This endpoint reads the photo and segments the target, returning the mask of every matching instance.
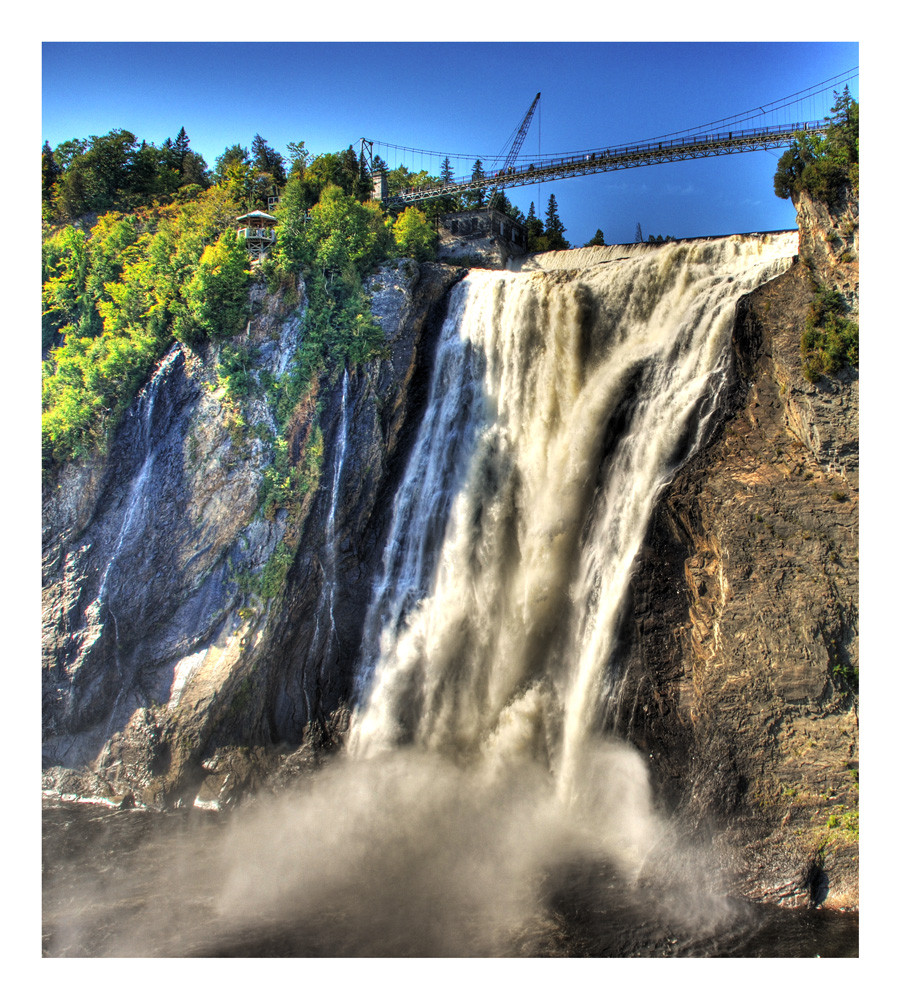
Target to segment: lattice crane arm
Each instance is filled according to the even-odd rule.
[[[540,91],[536,96],[521,122],[509,153],[500,172],[504,175],[510,167],[514,164],[527,134],[536,107],[541,96]],[[498,182],[494,187],[488,200],[488,208],[496,201],[498,194],[502,187],[502,183]]]

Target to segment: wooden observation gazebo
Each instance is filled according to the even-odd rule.
[[[273,216],[259,210],[255,210],[240,217],[236,220],[240,227],[237,232],[238,237],[244,240],[251,258],[255,260],[262,260],[275,240],[274,227],[277,223],[277,219]]]

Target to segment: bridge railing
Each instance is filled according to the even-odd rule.
[[[479,190],[495,186],[520,186],[542,180],[644,165],[678,159],[688,159],[717,154],[787,146],[798,132],[822,134],[828,125],[827,121],[815,120],[749,129],[724,131],[583,151],[566,156],[538,160],[526,166],[518,166],[487,173],[481,178],[406,189],[391,196],[388,201],[412,202]]]

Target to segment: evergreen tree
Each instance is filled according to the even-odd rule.
[[[441,166],[440,175],[441,183],[448,184],[453,182],[453,173],[449,157],[445,157]]]
[[[256,134],[252,142],[251,151],[252,165],[259,174],[266,174],[271,176],[276,187],[282,187],[287,179],[284,168],[284,158],[265,141],[260,135]]]
[[[479,209],[484,207],[486,198],[485,190],[482,188],[469,192],[463,195],[463,204],[466,209]],[[477,159],[474,163],[471,178],[474,183],[484,179],[485,175],[481,159]]]
[[[644,238],[642,232],[642,228],[639,222],[636,227],[634,242],[639,243],[644,242]]]
[[[531,202],[525,221],[528,248],[533,252],[538,252],[544,249],[543,243],[544,237],[544,226],[541,220],[536,214],[534,202]]]
[[[210,181],[210,175],[206,162],[202,156],[189,148],[182,162],[181,173],[181,185],[198,185],[203,188],[209,187]]]
[[[521,210],[512,204],[504,191],[500,191],[494,205],[496,210],[505,214],[510,218],[517,222],[524,224],[526,219]]]
[[[55,193],[56,184],[62,172],[55,160],[53,152],[47,140],[42,147],[42,205],[47,213],[51,210]]]
[[[585,244],[586,247],[595,246],[605,246],[605,239],[603,231],[598,227],[594,236],[589,242]]]
[[[549,197],[545,219],[545,238],[547,250],[561,250],[570,248],[570,244],[564,237],[565,230],[559,217],[556,199],[553,192]]]
[[[179,131],[172,147],[173,157],[174,163],[180,174],[183,172],[184,163],[185,157],[189,150],[189,146],[190,140],[183,125]]]
[[[169,189],[163,183],[163,175],[166,170],[162,161],[161,150],[143,140],[132,160],[131,173],[131,188],[137,194],[149,199],[153,194],[168,193]]]

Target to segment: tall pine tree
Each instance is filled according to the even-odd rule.
[[[556,199],[553,192],[549,197],[545,219],[545,238],[547,250],[562,250],[570,248],[570,244],[564,237],[565,229],[559,216]]]
[[[544,226],[541,220],[536,214],[534,202],[531,202],[525,223],[527,238],[527,244],[530,251],[534,252],[538,252],[544,249],[543,243],[544,237]]]
[[[51,213],[57,180],[62,172],[57,164],[52,150],[48,141],[45,141],[42,150],[42,204],[47,214]]]
[[[486,197],[484,187],[473,191],[469,192],[463,196],[464,202],[464,207],[470,209],[479,209],[484,207]],[[473,164],[472,179],[473,183],[482,180],[485,176],[482,160],[478,159]]]

